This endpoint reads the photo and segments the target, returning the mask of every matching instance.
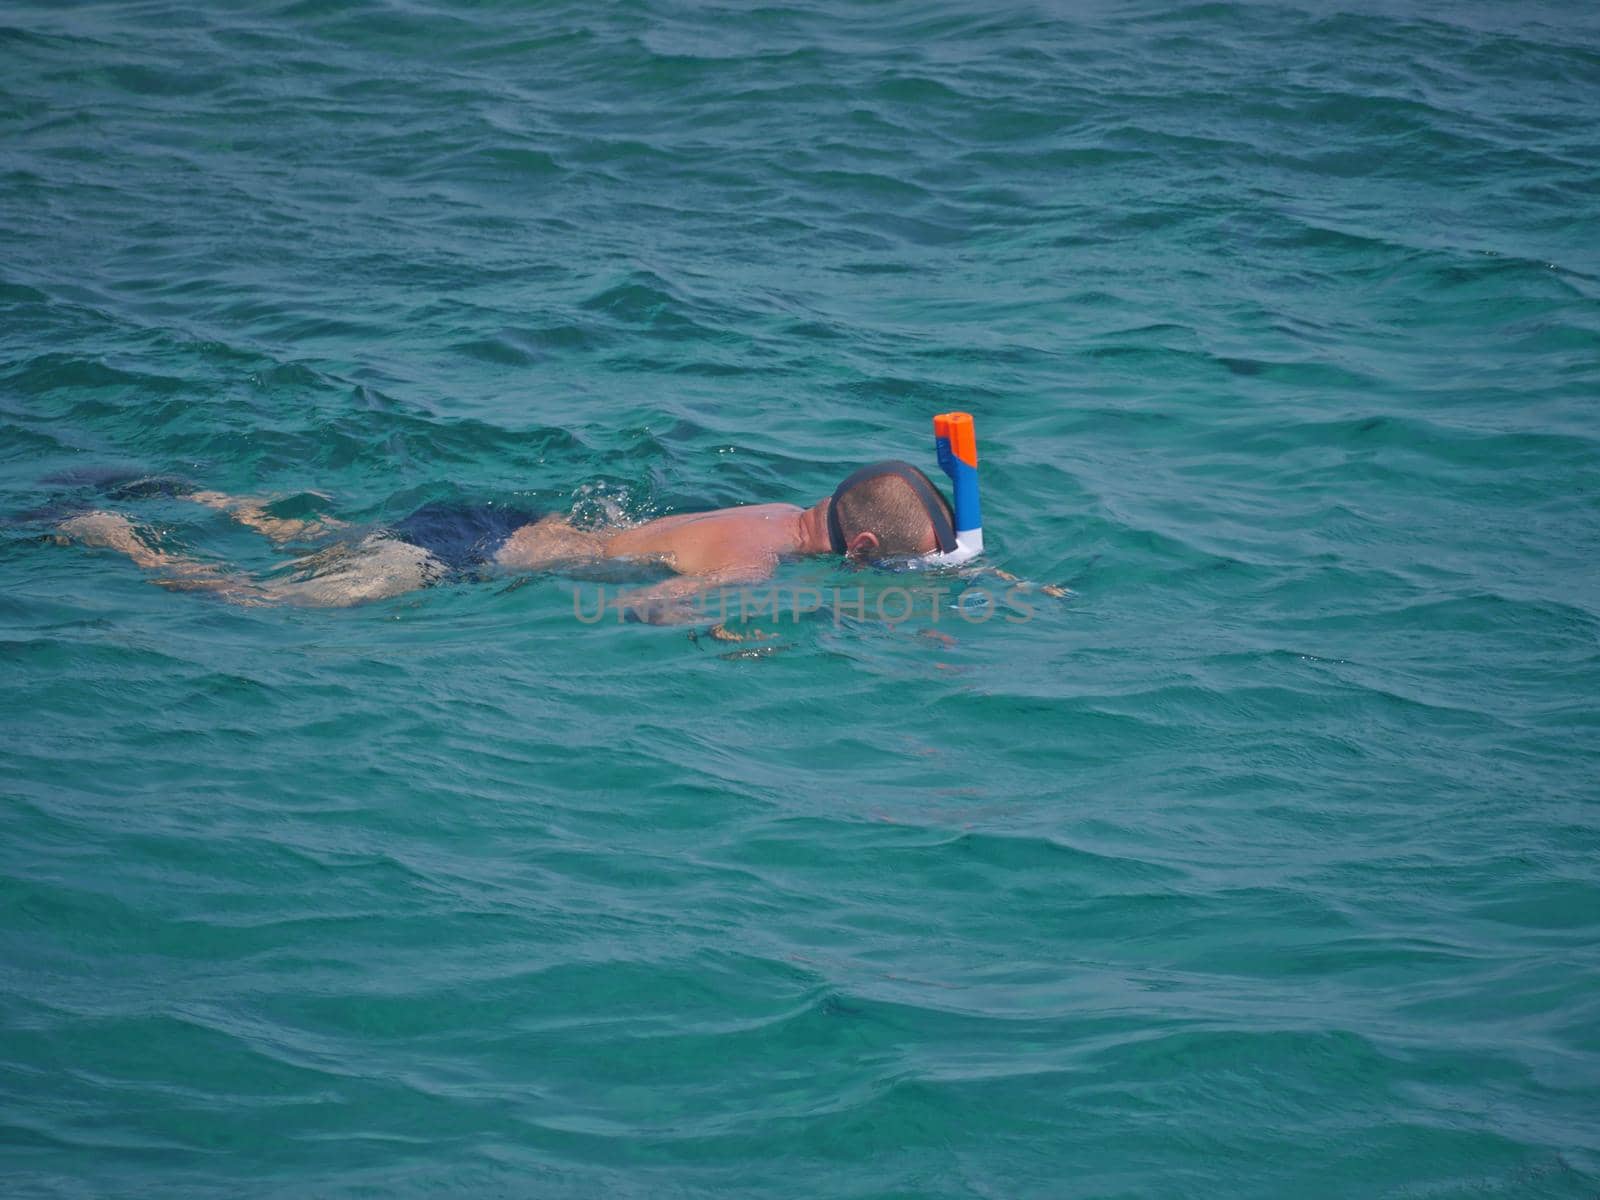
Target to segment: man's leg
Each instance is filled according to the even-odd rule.
[[[342,543],[290,562],[288,578],[266,580],[261,584],[270,602],[317,607],[344,607],[388,598],[424,588],[446,577],[449,567],[420,546],[382,535],[371,535],[356,543]]]
[[[342,607],[395,596],[427,586],[442,577],[446,568],[420,547],[374,535],[355,545],[341,545],[295,561],[289,578],[257,580],[241,572],[226,572],[214,564],[152,548],[139,537],[132,523],[119,514],[98,510],[72,518],[57,527],[62,535],[89,546],[117,550],[145,569],[163,573],[151,582],[172,590],[211,592],[230,602],[245,605],[285,604],[322,607]]]
[[[165,573],[153,583],[177,590],[198,590],[214,592],[233,602],[244,604],[257,604],[269,602],[260,588],[245,575],[225,573],[215,565],[196,559],[168,553],[151,547],[140,538],[131,522],[120,514],[99,510],[69,518],[58,526],[58,533],[88,547],[112,549],[124,554],[143,569]]]
[[[241,524],[263,534],[277,544],[298,540],[318,537],[344,527],[347,523],[328,517],[321,517],[305,520],[274,517],[266,511],[267,500],[262,498],[236,497],[217,491],[196,491],[186,494],[183,498],[225,513]]]

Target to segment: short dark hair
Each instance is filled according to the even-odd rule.
[[[927,551],[927,539],[937,531],[916,490],[907,480],[893,473],[868,477],[833,498],[833,507],[846,543],[863,531],[874,533],[879,543],[875,557],[889,557],[917,555]],[[943,509],[947,519],[954,520],[949,504],[923,472],[917,471]]]

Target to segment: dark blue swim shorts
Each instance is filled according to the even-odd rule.
[[[491,563],[495,555],[515,530],[536,520],[538,515],[530,511],[491,504],[472,504],[446,501],[427,503],[390,529],[395,537],[421,548],[448,565],[452,572],[472,573]]]

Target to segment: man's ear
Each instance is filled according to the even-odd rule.
[[[847,557],[857,559],[871,558],[880,545],[880,541],[874,533],[863,530],[855,535],[849,542],[847,548]]]

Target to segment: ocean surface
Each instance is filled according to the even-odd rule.
[[[1588,1197],[1600,1190],[1600,10],[1578,3],[605,4],[379,0],[204,4],[7,0],[0,25],[0,1190],[8,1197]],[[842,611],[674,627],[587,620],[612,583],[547,576],[456,582],[354,609],[248,608],[163,589],[116,552],[53,542],[54,521],[97,505],[127,515],[161,549],[267,572],[286,555],[220,514],[163,494],[111,496],[114,479],[156,474],[378,528],[431,501],[487,501],[608,522],[745,502],[814,502],[855,465],[894,456],[933,466],[929,417],[956,408],[978,419],[990,567],[1013,573],[884,574],[817,559],[784,566],[779,587],[846,596]]]

